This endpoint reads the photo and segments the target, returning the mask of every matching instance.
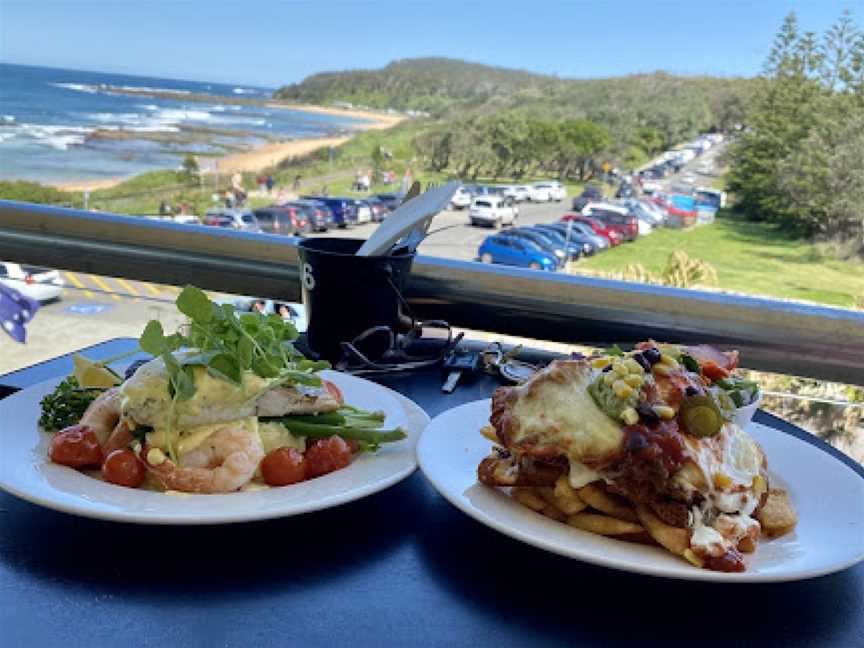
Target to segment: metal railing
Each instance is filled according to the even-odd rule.
[[[629,343],[652,337],[663,341],[710,342],[741,349],[747,367],[864,385],[864,313],[813,305],[528,270],[421,256],[415,260],[407,298],[419,317],[445,319],[455,326],[571,343]],[[0,259],[177,285],[192,283],[208,289],[293,301],[301,300],[296,239],[115,215],[0,201]]]

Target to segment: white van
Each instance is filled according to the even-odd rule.
[[[507,203],[513,200],[496,195],[483,195],[474,198],[471,204],[469,212],[470,223],[473,225],[482,225],[496,227],[503,225],[512,225],[516,222],[517,213],[513,205]]]

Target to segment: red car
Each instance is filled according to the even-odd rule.
[[[262,230],[268,233],[290,235],[296,236],[305,234],[311,230],[311,225],[304,211],[296,207],[274,205],[257,209],[253,212]]]
[[[604,237],[609,240],[610,246],[617,246],[622,242],[623,238],[620,233],[610,226],[597,219],[576,213],[568,213],[561,218],[561,222],[566,222],[570,221],[582,223],[588,225],[597,234]]]

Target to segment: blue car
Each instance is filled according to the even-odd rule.
[[[340,228],[346,228],[357,223],[357,209],[356,200],[352,198],[306,195],[301,198],[305,200],[313,200],[324,204],[330,209],[333,215],[334,223]]]
[[[590,256],[602,249],[606,249],[602,246],[608,247],[608,241],[599,236],[589,235],[582,229],[575,227],[581,223],[572,223],[569,235],[569,242],[571,246],[575,246],[581,249],[584,256]],[[539,224],[534,226],[535,229],[545,232],[551,233],[558,237],[561,241],[566,241],[568,237],[567,224],[555,223],[557,224]]]
[[[478,258],[484,263],[497,263],[514,266],[525,267],[541,270],[554,271],[559,263],[551,253],[546,252],[533,242],[512,237],[494,235],[486,238],[478,250]]]

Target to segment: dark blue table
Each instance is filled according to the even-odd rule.
[[[768,585],[723,585],[673,581],[607,570],[550,554],[514,541],[470,519],[443,500],[418,473],[385,492],[334,509],[281,520],[236,525],[201,527],[151,527],[89,520],[47,510],[0,492],[0,647],[105,646],[205,647],[240,646],[485,646],[503,647],[679,643],[698,645],[864,646],[864,564],[837,574],[802,582]],[[479,376],[447,397],[440,392],[441,372],[430,370],[375,379],[417,401],[432,416],[461,403],[489,396],[498,383],[491,377]],[[0,377],[7,392],[69,371],[72,362],[66,357]],[[756,419],[809,442],[838,457],[864,477],[862,467],[798,429],[760,411]],[[85,351],[88,356],[104,359],[132,346],[131,340],[116,340]],[[3,435],[16,433],[0,424],[0,452]]]

